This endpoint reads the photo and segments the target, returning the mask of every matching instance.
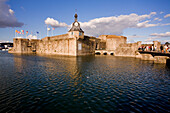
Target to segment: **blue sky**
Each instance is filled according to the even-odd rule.
[[[77,9],[78,19],[85,34],[98,37],[99,35],[104,34],[122,35],[127,37],[129,42],[143,41],[143,43],[150,43],[154,40],[158,40],[163,43],[167,41],[170,42],[170,0],[0,0],[0,41],[12,41],[15,36],[15,30],[21,30],[28,31],[28,35],[32,34],[31,36],[36,35],[37,30],[39,33],[37,38],[42,38],[47,36],[46,27],[47,27],[46,22],[50,28],[55,27],[53,35],[58,35],[67,33],[68,29],[74,20],[75,9]],[[50,35],[52,36],[52,31],[50,31]],[[13,10],[10,13],[9,9]]]

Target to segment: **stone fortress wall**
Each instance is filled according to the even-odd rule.
[[[85,36],[85,38],[77,38],[79,39],[73,38],[69,38],[68,35],[58,35],[60,36],[46,37],[41,40],[32,39],[32,40],[20,38],[14,38],[13,41],[14,44],[12,50],[9,51],[9,53],[31,53],[44,54],[69,55],[73,56],[84,55],[90,55],[94,54],[95,48],[95,41],[94,37],[91,37]]]
[[[75,20],[72,24],[72,26],[68,33],[60,35],[42,38],[41,40],[35,39],[30,39],[32,40],[21,38],[14,38],[13,41],[13,46],[12,50],[8,51],[11,53],[30,53],[45,54],[64,55],[78,56],[85,55],[94,55],[96,50],[101,50],[105,52],[111,52],[116,56],[127,56],[134,57],[139,56],[136,52],[141,45],[141,41],[134,43],[127,43],[127,37],[123,36],[109,35],[100,35],[98,38],[90,36],[86,36],[84,35],[84,31],[81,29],[80,24],[77,20],[78,15],[76,13],[75,16]],[[156,41],[154,41],[154,47],[160,48],[160,42]]]
[[[98,45],[97,49],[102,50],[104,47],[104,50],[109,51],[113,51],[114,55],[117,56],[128,56],[135,57],[135,53],[141,45],[141,42],[140,41],[136,43],[127,43],[127,37],[122,36],[110,35],[102,35],[98,37],[100,38],[98,39],[100,39],[97,44]]]

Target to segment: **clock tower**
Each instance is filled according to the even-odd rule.
[[[80,24],[77,20],[78,15],[76,14],[73,16],[75,17],[75,21],[72,23],[72,27],[71,28],[68,32],[70,38],[75,38],[79,39],[80,38],[84,39],[84,31],[80,28]]]

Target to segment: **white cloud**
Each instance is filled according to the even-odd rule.
[[[165,13],[161,11],[160,14],[161,14]]]
[[[162,42],[160,43],[169,42],[170,40],[169,41],[170,37],[169,39],[170,36],[170,32],[165,32],[167,33],[153,33],[149,35],[153,37],[150,37],[143,41],[146,43],[149,43],[157,40],[158,41]]]
[[[20,8],[24,11],[25,11],[25,9],[22,5]]]
[[[161,43],[164,44],[167,42],[169,42],[170,44],[170,40],[162,40]]]
[[[170,23],[165,23],[167,24],[160,24],[160,26],[163,26],[170,25]]]
[[[124,15],[116,16],[106,17],[98,18],[91,20],[87,22],[80,22],[80,24],[82,28],[85,32],[85,34],[97,36],[104,34],[110,34],[121,35],[125,29],[130,28],[136,28],[151,27],[158,26],[158,24],[152,24],[148,23],[150,22],[149,20],[142,22],[144,20],[149,19],[154,15],[156,15],[156,12],[151,12],[151,13],[147,15],[148,14],[142,15],[138,15],[133,13],[129,15]]]
[[[153,33],[149,35],[151,36],[164,37],[170,37],[170,32],[165,32],[167,33],[163,33],[157,34],[159,33]]]
[[[135,40],[133,39],[127,39],[127,43],[135,43]]]
[[[16,16],[15,18],[14,11],[11,9],[10,8],[8,4],[7,6],[6,2],[8,0],[0,0],[0,28],[11,27],[20,27],[24,25],[23,23],[17,21]]]
[[[170,14],[168,14],[163,17],[166,18],[170,17]]]
[[[31,34],[27,36],[27,39],[37,39],[37,37],[38,36],[34,35]]]
[[[162,21],[162,19],[156,18],[153,20]]]
[[[54,18],[49,18],[49,17],[45,20],[45,24],[50,25],[53,27],[67,27],[69,26],[65,23],[60,23],[56,20],[52,19]]]
[[[154,12],[151,12],[150,15],[156,15],[158,13]]]
[[[136,34],[129,36],[126,37],[131,38],[143,38],[145,36],[134,35]]]
[[[9,9],[9,13],[12,15],[14,15],[14,11],[11,9]]]
[[[0,40],[0,43],[12,43],[12,41],[8,41]]]
[[[84,30],[86,35],[90,35],[95,36],[112,34],[117,35],[122,35],[124,30],[128,28],[145,28],[150,27],[161,26],[170,25],[168,24],[162,24],[160,23],[152,24],[150,19],[155,15],[156,15],[156,12],[151,12],[150,14],[138,15],[134,13],[128,15],[124,15],[116,16],[106,17],[96,18],[91,20],[87,22],[80,22],[80,25],[83,30]],[[70,28],[71,25],[67,25],[66,23],[60,23],[52,18],[47,18],[45,21],[45,23],[52,26],[53,27],[66,27]],[[156,18],[155,20],[157,20]],[[158,20],[159,22],[159,19]]]
[[[160,25],[158,24],[149,24],[150,21],[148,20],[137,24],[137,27],[141,28],[152,27]]]

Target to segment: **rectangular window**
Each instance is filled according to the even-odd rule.
[[[79,32],[79,36],[83,35],[81,34],[83,33]]]
[[[82,50],[82,44],[80,43],[78,43],[78,50]]]
[[[73,32],[71,32],[71,35],[73,35]]]

